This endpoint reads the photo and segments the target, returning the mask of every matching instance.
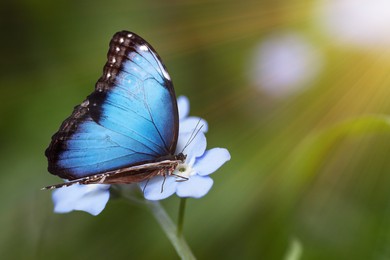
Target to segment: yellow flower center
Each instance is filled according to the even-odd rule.
[[[185,163],[180,163],[176,168],[173,173],[173,175],[176,175],[178,179],[179,178],[181,177],[188,178],[193,175],[195,174],[195,172],[193,168],[189,165]]]

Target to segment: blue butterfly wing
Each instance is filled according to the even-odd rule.
[[[176,148],[178,132],[178,114],[175,94],[171,80],[160,58],[151,46],[139,36],[133,33],[123,31],[114,35],[110,43],[107,62],[105,66],[103,75],[98,81],[94,92],[80,105],[75,108],[72,114],[61,126],[59,131],[52,137],[52,141],[46,152],[49,163],[48,171],[65,179],[75,179],[93,175],[133,165],[156,161],[158,158],[173,154]]]

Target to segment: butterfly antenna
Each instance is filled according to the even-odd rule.
[[[184,152],[184,151],[192,142],[200,131],[202,129],[203,125],[202,126],[201,125],[199,129],[197,129],[197,130],[191,139],[190,137],[188,141],[187,143],[183,149],[182,152]]]
[[[199,132],[200,132],[204,125],[203,123],[198,129],[198,127],[200,123],[201,119],[199,119],[199,120],[190,136],[190,137],[181,152],[183,153],[184,151],[191,143],[195,138]]]
[[[192,138],[193,138],[195,131],[196,131],[201,119],[199,119],[196,125],[189,138],[187,141],[187,142],[181,152],[182,154],[186,148],[187,148],[190,143]]]

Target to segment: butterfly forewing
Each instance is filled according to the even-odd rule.
[[[122,31],[114,35],[110,43],[107,62],[105,66],[103,75],[96,84],[95,91],[80,105],[75,108],[71,116],[65,120],[56,134],[52,137],[52,141],[45,154],[48,158],[50,172],[65,179],[73,180],[104,173],[132,166],[159,161],[159,158],[173,155],[176,147],[178,134],[178,114],[175,94],[172,83],[165,67],[156,52],[145,40],[133,33]]]

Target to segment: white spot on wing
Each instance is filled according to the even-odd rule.
[[[170,76],[169,75],[165,69],[159,64],[160,67],[163,74],[166,79],[171,80]]]
[[[123,43],[124,41],[123,37],[122,39],[121,37],[119,40],[120,43]]]
[[[142,45],[138,48],[143,51],[148,51],[148,47],[146,45]]]
[[[171,80],[171,79],[168,73],[164,68],[161,62],[153,52],[151,51],[150,53],[152,54],[158,65],[160,70],[163,75],[167,80]],[[142,47],[141,45],[140,48]]]

